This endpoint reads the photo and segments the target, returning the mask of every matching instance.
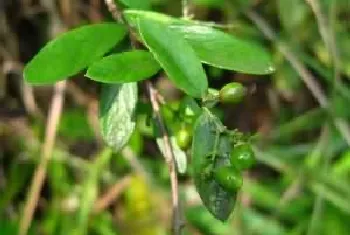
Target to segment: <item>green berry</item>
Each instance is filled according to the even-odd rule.
[[[231,166],[224,166],[215,170],[214,175],[216,182],[226,190],[229,192],[234,193],[238,191],[241,187],[243,183],[243,180],[241,175],[239,171],[235,168]]]
[[[246,93],[246,88],[241,84],[236,82],[232,82],[225,85],[220,91],[220,101],[223,103],[238,103],[242,101]]]
[[[177,143],[180,148],[180,149],[185,150],[188,148],[191,142],[192,135],[191,134],[191,130],[190,132],[189,128],[183,127],[177,132],[176,137]]]
[[[233,149],[231,153],[230,160],[232,165],[236,167],[237,169],[241,170],[245,170],[252,167],[255,163],[256,162],[255,157],[255,155],[252,149],[250,144],[246,143],[243,143],[236,145]]]

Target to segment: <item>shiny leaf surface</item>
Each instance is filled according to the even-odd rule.
[[[39,52],[26,66],[24,70],[24,77],[26,81],[32,84],[49,84],[66,79],[82,70],[101,57],[122,39],[125,35],[126,31],[123,26],[113,23],[103,23],[83,26],[60,35],[45,46]]]
[[[134,119],[134,114],[136,106],[137,100],[137,83],[123,83],[125,84],[105,85],[103,86],[101,99],[100,102],[100,125],[103,138],[107,145],[113,148],[114,151],[119,151],[128,141],[135,127],[136,123]]]

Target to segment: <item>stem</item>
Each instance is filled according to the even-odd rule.
[[[189,7],[190,9],[189,4],[189,0],[183,0],[181,1],[182,7],[182,17],[186,19],[187,17],[188,19],[190,15],[189,14]]]
[[[61,115],[63,104],[66,82],[62,81],[55,85],[54,94],[52,100],[51,107],[47,122],[47,127],[45,137],[45,142],[43,146],[39,165],[38,166],[35,171],[25,206],[22,219],[21,219],[19,227],[19,235],[26,235],[30,226],[34,213],[36,206],[37,206],[42,186],[46,177],[46,172],[48,163],[51,158],[54,145],[55,141],[57,126]]]
[[[99,198],[95,201],[93,209],[94,213],[97,214],[102,211],[104,210],[113,203],[114,203],[121,194],[130,183],[131,178],[129,174],[121,179],[113,185]]]
[[[165,152],[164,157],[169,171],[171,184],[172,204],[173,217],[172,222],[172,231],[174,235],[179,235],[183,226],[181,219],[180,207],[179,202],[179,189],[178,185],[177,172],[175,163],[175,159],[170,140],[169,135],[167,131],[162,117],[160,112],[160,108],[157,90],[153,87],[152,82],[146,81],[147,90],[148,90],[153,111],[160,130],[162,134],[162,140],[165,146],[164,151]],[[120,22],[123,22],[122,14],[121,13],[113,0],[105,0],[105,4],[106,4],[114,19]],[[133,47],[136,47],[137,43],[132,34],[133,33],[129,27],[130,40]]]
[[[162,140],[164,144],[164,152],[165,152],[164,156],[170,175],[172,194],[173,223],[172,224],[173,234],[177,235],[181,233],[181,229],[183,225],[181,221],[179,203],[179,194],[177,174],[175,163],[175,159],[170,140],[168,133],[164,124],[163,118],[160,113],[159,103],[157,97],[157,92],[150,81],[146,81],[147,88],[149,92],[152,108],[157,122],[159,127],[162,134]]]

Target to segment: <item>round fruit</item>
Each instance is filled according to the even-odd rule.
[[[176,137],[177,143],[180,148],[180,149],[185,150],[187,149],[191,142],[191,136],[192,138],[190,131],[186,128],[183,127],[177,132]]]
[[[224,166],[215,170],[214,175],[214,177],[217,183],[221,185],[223,188],[229,192],[234,193],[242,187],[243,181],[242,177],[239,171],[235,168],[231,166]]]
[[[236,167],[237,169],[242,170],[248,169],[254,165],[256,161],[255,159],[255,155],[252,149],[250,144],[246,143],[242,143],[237,145],[233,148],[233,149],[231,153],[230,160],[232,165]]]
[[[234,82],[233,82],[225,85],[220,91],[220,101],[223,103],[238,103],[242,101],[246,93],[246,89],[242,84]]]

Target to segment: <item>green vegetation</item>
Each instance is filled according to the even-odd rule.
[[[288,235],[350,235],[350,88],[349,84],[350,72],[350,4],[348,0],[281,0],[277,1],[213,0],[122,0],[88,1],[79,0],[40,4],[36,1],[0,4],[0,170],[0,234],[96,235],[147,234]]]

